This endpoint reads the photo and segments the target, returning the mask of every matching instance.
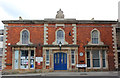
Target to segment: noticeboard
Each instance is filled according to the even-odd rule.
[[[43,57],[36,57],[36,62],[43,62]]]

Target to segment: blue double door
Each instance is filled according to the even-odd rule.
[[[62,52],[57,52],[59,53],[55,53],[54,56],[54,70],[67,70],[67,54]]]

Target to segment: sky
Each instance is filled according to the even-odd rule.
[[[58,10],[60,9],[64,12],[65,18],[76,18],[78,20],[91,20],[93,17],[96,20],[117,20],[118,18],[118,3],[120,0],[0,0],[0,30],[4,28],[4,24],[1,21],[4,20],[18,20],[20,15],[23,19],[36,20],[44,20],[44,18],[55,18],[56,15]]]

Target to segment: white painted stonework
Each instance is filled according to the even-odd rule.
[[[113,42],[114,45],[113,46],[114,58],[115,62],[114,60],[116,70],[118,67],[118,59],[117,46],[116,33],[116,26],[118,25],[115,24],[111,26],[114,28],[112,28],[112,32]]]
[[[5,65],[6,61],[5,63],[6,58],[5,58],[7,50],[6,51],[7,45],[6,47],[7,43],[6,44],[7,38],[6,40],[7,36],[7,32],[8,28],[7,27],[5,27],[9,25],[5,24],[4,30],[4,34],[3,45],[3,51],[2,64],[2,69],[3,69],[7,66]]]
[[[47,29],[48,31],[47,25],[48,27],[48,24],[44,24],[44,45],[45,45],[49,44],[47,43],[48,39],[47,40],[48,36],[47,33],[48,35]]]
[[[75,34],[71,37],[73,37],[73,42],[74,40],[73,44],[76,44],[76,40],[77,36],[76,35],[77,33],[76,28],[76,24],[72,24],[73,28],[72,30],[74,31],[71,33]]]

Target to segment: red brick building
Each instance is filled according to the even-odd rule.
[[[115,35],[115,28],[117,21],[101,20],[83,20],[69,19],[65,19],[64,16],[63,11],[59,10],[57,14],[55,19],[34,20],[25,20],[21,18],[18,20],[7,20],[1,21],[4,23],[4,27],[5,33],[4,31],[5,38],[3,60],[3,71],[49,71],[60,70],[75,71],[79,69],[76,67],[85,67],[86,71],[95,70],[113,70],[117,69],[117,63],[118,65],[117,56],[117,50],[115,46],[116,42],[114,37]]]

